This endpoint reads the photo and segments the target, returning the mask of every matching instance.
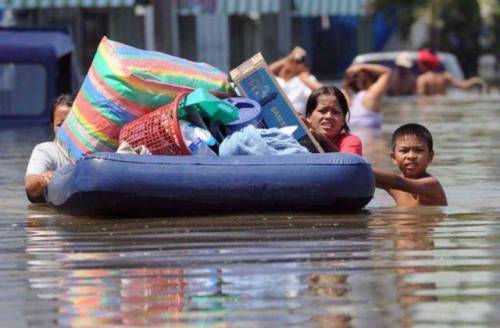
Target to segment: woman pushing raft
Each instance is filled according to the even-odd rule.
[[[313,91],[309,97],[306,104],[306,117],[303,119],[311,131],[314,136],[319,142],[326,152],[347,152],[362,155],[362,146],[361,141],[357,136],[350,134],[350,130],[347,123],[349,109],[347,101],[341,90],[333,86],[324,86]]]

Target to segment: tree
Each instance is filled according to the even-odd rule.
[[[412,25],[417,19],[423,15],[426,19],[429,25],[431,38],[427,46],[435,50],[448,51],[454,53],[457,57],[464,71],[467,76],[475,74],[477,67],[477,59],[480,53],[479,39],[481,28],[481,19],[478,1],[474,0],[409,0],[405,1],[401,0],[397,1],[385,0],[373,0],[372,6],[376,10],[389,11],[395,8],[397,12],[398,28],[403,39],[407,39]]]

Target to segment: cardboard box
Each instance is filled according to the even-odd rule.
[[[274,127],[279,128],[287,126],[298,126],[292,136],[310,151],[316,153],[322,153],[323,149],[311,134],[296,112],[285,94],[269,69],[261,53],[258,53],[230,72],[230,76],[237,86],[242,95],[257,101],[262,107],[263,120],[268,128]]]

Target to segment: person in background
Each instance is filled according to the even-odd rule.
[[[395,130],[392,136],[391,144],[392,148],[391,157],[394,164],[397,165],[402,174],[401,175],[376,168],[373,169],[375,177],[376,187],[384,189],[393,197],[399,207],[412,207],[423,205],[446,206],[447,202],[445,193],[438,179],[428,173],[427,168],[432,161],[434,156],[432,136],[428,129],[421,125],[412,123],[401,126]]]
[[[416,78],[413,74],[411,70],[413,66],[412,60],[408,52],[402,52],[398,54],[395,60],[395,68],[391,72],[391,78],[389,84],[388,95],[391,96],[414,95],[416,86]]]
[[[480,77],[472,77],[466,80],[460,80],[456,79],[448,72],[438,72],[436,71],[440,63],[439,57],[428,49],[424,48],[418,53],[418,60],[419,68],[423,73],[419,75],[416,81],[416,95],[442,95],[446,94],[448,87],[453,86],[463,90],[469,89],[475,86],[485,88],[486,84]]]
[[[381,106],[382,98],[386,93],[388,88],[391,75],[391,70],[386,66],[375,64],[352,64],[346,71],[346,75],[343,84],[343,88],[348,100],[350,108],[350,114],[349,125],[355,130],[365,128],[380,129],[382,124]]]
[[[347,124],[347,118],[349,110],[347,101],[341,90],[333,86],[323,86],[313,91],[307,100],[306,109],[306,116],[304,120],[313,135],[319,142],[326,152],[344,152],[353,153],[362,156],[362,147],[361,140],[356,136],[349,133],[349,128]]]
[[[31,155],[27,168],[25,178],[25,188],[28,199],[33,203],[45,202],[44,191],[48,185],[56,169],[70,162],[63,151],[58,146],[55,141],[48,141],[36,145]],[[51,126],[54,134],[61,125],[66,117],[69,113],[74,100],[72,96],[64,94],[60,96],[56,99],[52,108],[51,117]]]
[[[295,47],[287,56],[277,61],[272,63],[269,67],[272,73],[275,75],[278,82],[289,99],[296,111],[302,115],[305,115],[305,106],[308,98],[312,91],[322,86],[320,82],[311,74],[306,62],[306,51],[300,47]]]

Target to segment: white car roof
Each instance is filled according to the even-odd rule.
[[[353,63],[373,63],[382,62],[381,65],[389,62],[393,63],[398,55],[402,52],[400,51],[390,51],[392,52],[387,52],[369,53],[361,54],[357,56],[353,59]],[[463,71],[459,65],[455,55],[445,52],[438,52],[437,54],[445,70],[449,72],[455,78],[460,80],[464,78]],[[417,63],[418,51],[404,51],[407,52],[414,63]]]

